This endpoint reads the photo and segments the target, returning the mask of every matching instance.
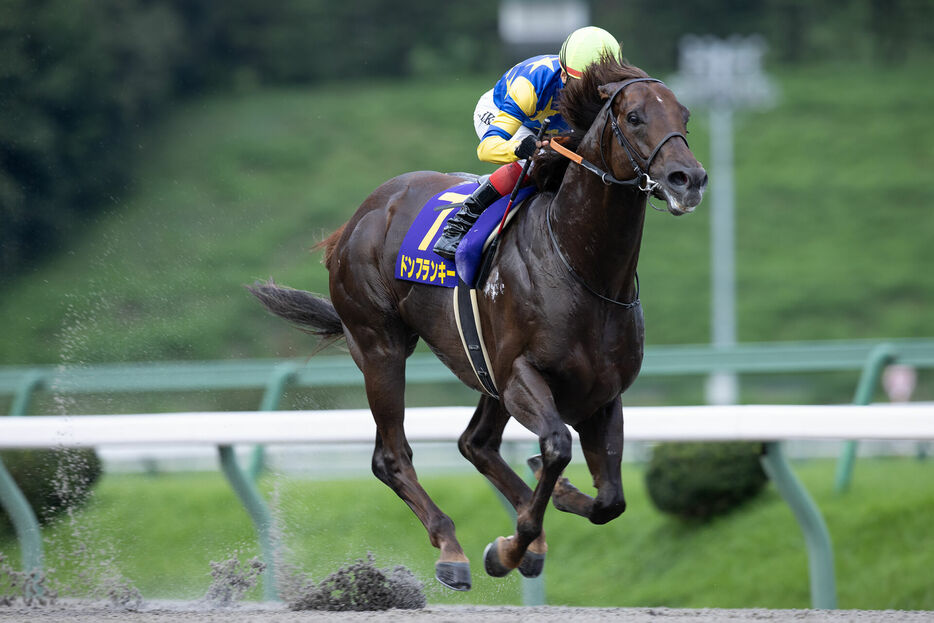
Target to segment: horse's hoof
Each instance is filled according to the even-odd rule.
[[[535,578],[541,575],[544,567],[545,558],[545,554],[534,553],[530,551],[526,551],[518,567],[519,572],[526,578]]]
[[[497,545],[497,540],[487,545],[484,551],[484,567],[487,574],[493,577],[503,577],[509,574],[511,570],[503,565],[500,561]]]
[[[541,454],[540,454],[529,457],[527,460],[527,464],[528,466],[536,477],[537,478],[543,468],[543,463]]]
[[[442,584],[448,588],[457,591],[468,591],[472,587],[469,563],[463,562],[442,562],[440,561],[435,564],[436,579]]]

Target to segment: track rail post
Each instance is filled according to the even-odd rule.
[[[10,518],[21,547],[21,565],[24,572],[42,571],[44,555],[40,527],[34,512],[21,490],[0,459],[0,503]],[[33,395],[45,382],[45,376],[41,371],[33,370],[28,373],[18,387],[11,407],[10,416],[16,417],[26,414]]]
[[[896,357],[895,348],[892,344],[884,343],[875,347],[869,354],[864,365],[853,400],[854,405],[867,405],[871,403],[874,391],[878,385],[885,366],[895,361]],[[837,493],[844,493],[850,488],[858,444],[857,440],[851,440],[844,443],[844,448],[838,461],[834,488]]]
[[[764,452],[760,459],[765,471],[791,509],[803,532],[807,549],[812,607],[819,609],[837,609],[837,602],[833,549],[829,532],[825,522],[817,506],[804,487],[793,473],[784,456],[780,442],[773,442],[764,443]]]
[[[265,601],[275,601],[279,600],[276,578],[276,557],[275,544],[272,537],[273,519],[268,507],[252,481],[243,472],[239,466],[232,446],[223,445],[218,447],[222,470],[248,513],[255,527],[259,544],[266,566],[263,576],[263,592]]]
[[[267,382],[259,409],[261,411],[273,411],[277,410],[286,387],[297,378],[299,367],[297,363],[289,362],[279,365],[274,369]],[[252,481],[256,482],[265,466],[265,446],[257,444],[252,451],[248,474]]]

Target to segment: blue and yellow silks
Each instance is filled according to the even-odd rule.
[[[493,91],[494,103],[500,111],[492,122],[477,148],[478,158],[483,161],[501,164],[517,161],[515,150],[519,142],[512,138],[522,125],[536,132],[545,118],[549,120],[548,134],[566,131],[568,127],[558,111],[558,102],[563,83],[560,76],[561,69],[557,55],[541,55],[523,61],[506,72],[496,84]]]

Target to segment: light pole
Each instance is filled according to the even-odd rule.
[[[729,347],[736,344],[735,237],[733,160],[733,110],[742,107],[764,107],[774,100],[775,88],[761,70],[761,61],[766,47],[760,36],[742,37],[735,36],[725,40],[708,37],[685,36],[680,43],[679,73],[669,82],[673,90],[687,105],[707,108],[709,112],[710,138],[711,206],[711,341],[714,347]],[[706,395],[708,404],[735,404],[738,399],[738,384],[735,374],[721,370],[707,378]]]

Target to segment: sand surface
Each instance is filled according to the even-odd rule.
[[[797,610],[737,609],[596,608],[560,607],[556,606],[528,607],[431,606],[418,610],[394,610],[379,612],[351,612],[291,611],[281,604],[241,604],[235,607],[210,609],[201,604],[190,602],[146,602],[137,612],[87,602],[70,602],[52,606],[36,607],[0,607],[0,621],[20,623],[117,621],[131,623],[255,623],[269,621],[288,623],[326,621],[330,623],[393,623],[407,621],[434,623],[465,621],[480,623],[585,623],[601,621],[624,621],[628,623],[691,623],[763,621],[773,623],[795,622],[814,623],[822,622],[895,623],[934,622],[934,612],[926,611]]]

